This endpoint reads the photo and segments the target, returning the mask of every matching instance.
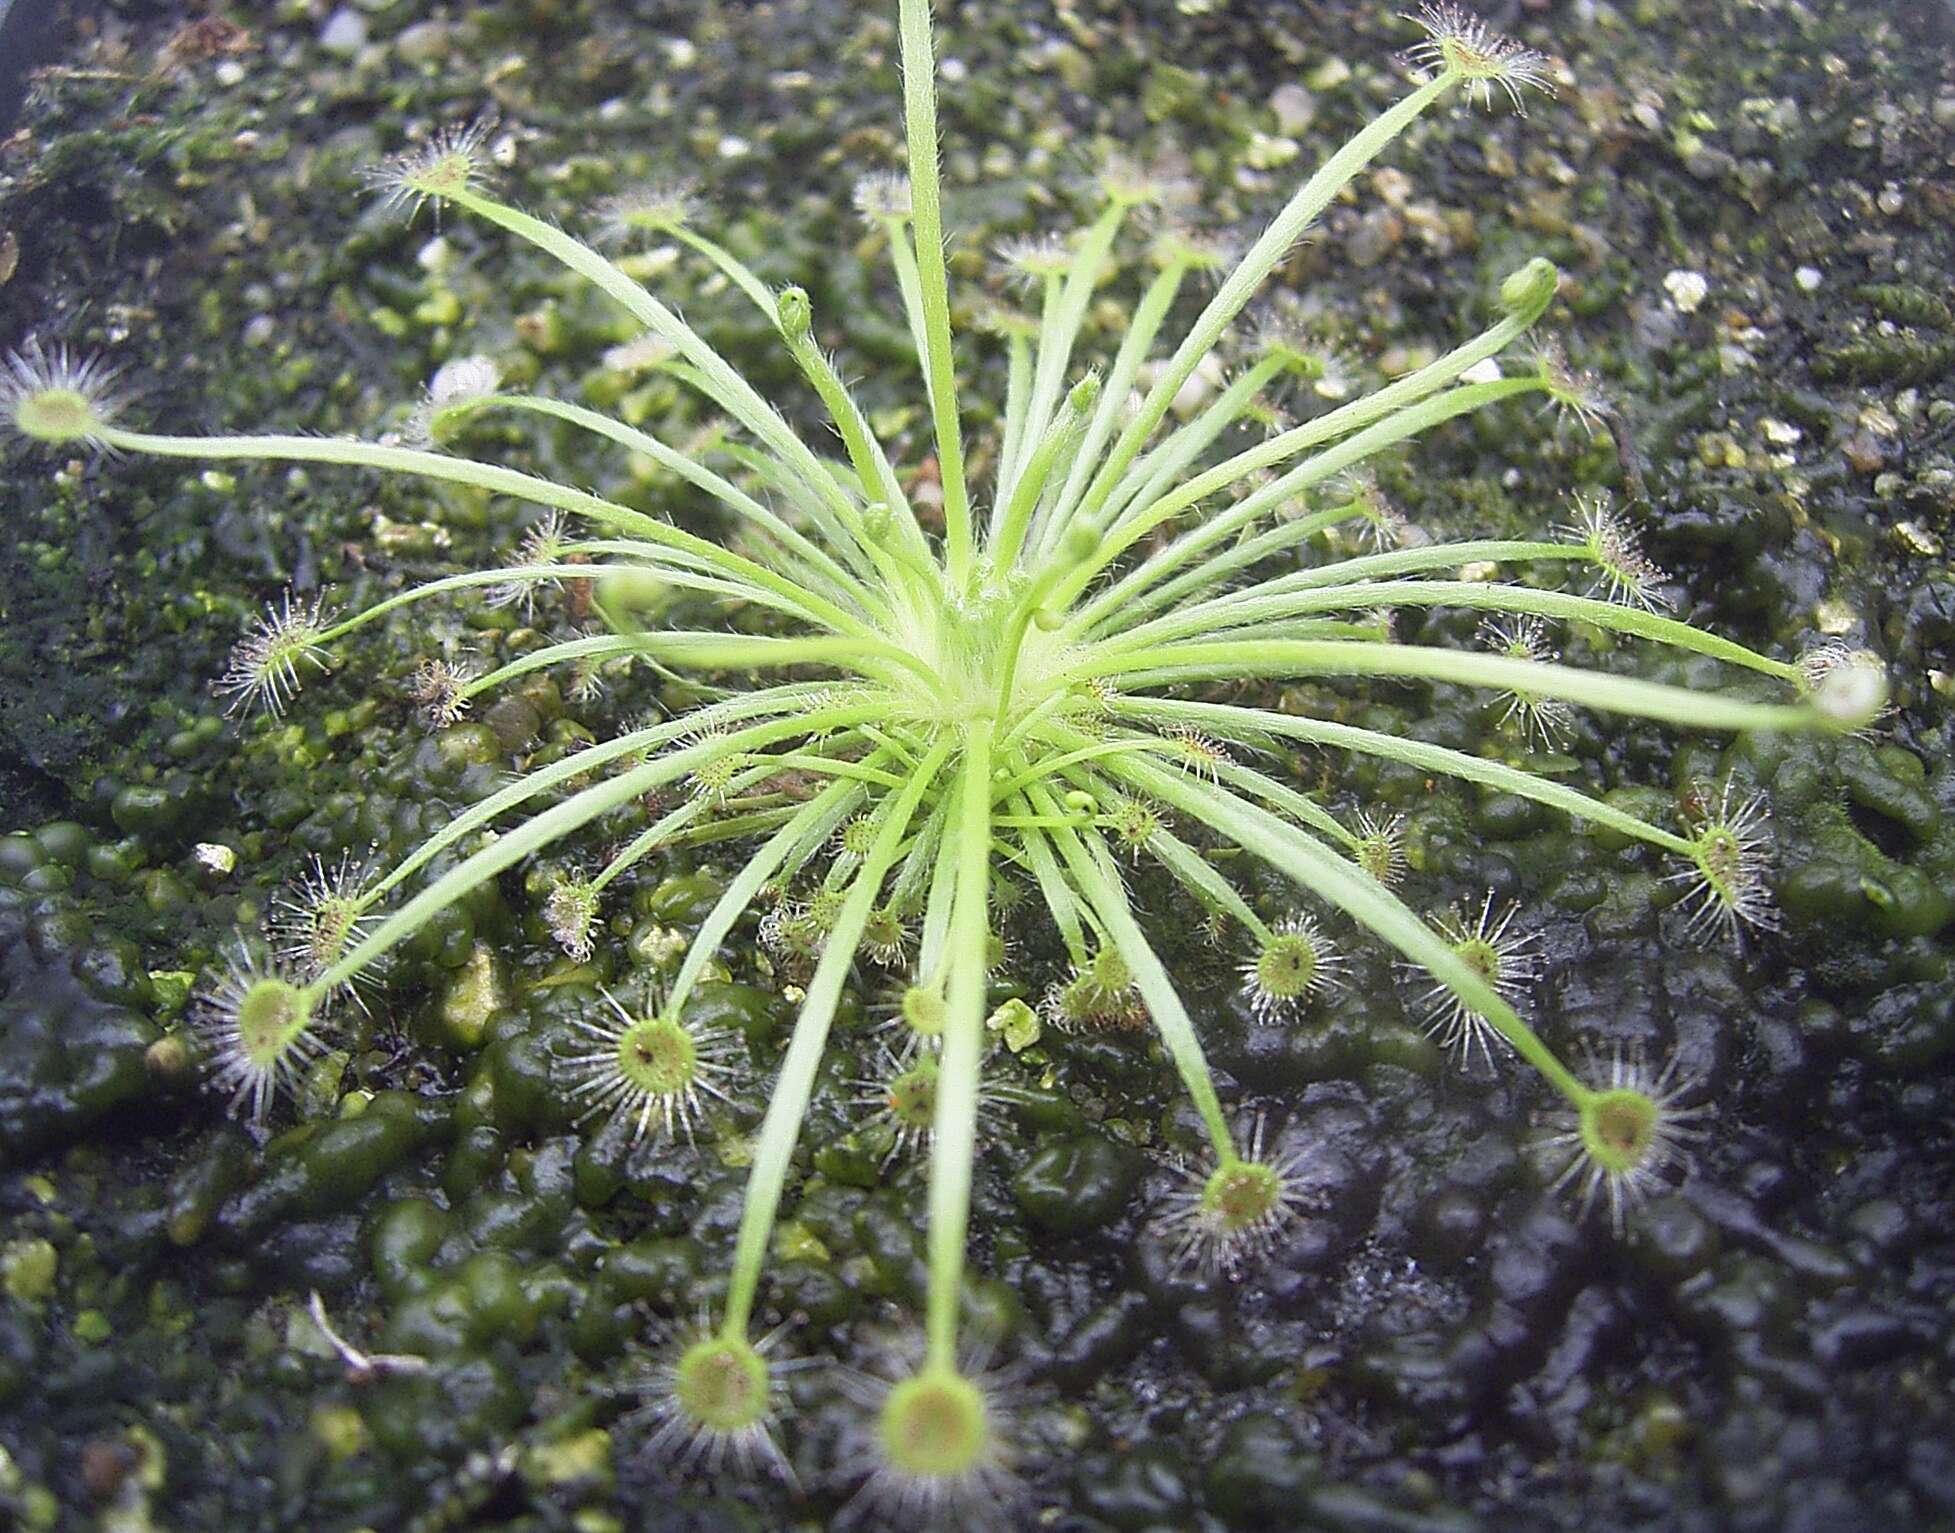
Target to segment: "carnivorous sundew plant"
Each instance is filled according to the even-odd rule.
[[[1232,955],[1247,1006],[1264,1021],[1297,1025],[1340,1001],[1349,928],[1416,971],[1434,1034],[1470,1069],[1517,1055],[1561,1102],[1556,1172],[1616,1221],[1675,1169],[1698,1127],[1668,1069],[1617,1056],[1584,1080],[1521,1017],[1541,961],[1514,910],[1489,895],[1428,919],[1393,892],[1405,865],[1397,820],[1335,811],[1268,767],[1274,747],[1344,752],[1518,796],[1671,859],[1693,935],[1730,937],[1770,924],[1763,805],[1710,790],[1692,821],[1661,825],[1525,765],[1587,709],[1698,731],[1859,730],[1885,705],[1879,663],[1837,646],[1774,659],[1667,616],[1663,578],[1605,498],[1583,496],[1536,538],[1433,542],[1403,523],[1364,469],[1369,459],[1471,413],[1533,400],[1593,428],[1609,408],[1550,344],[1514,358],[1557,294],[1558,272],[1538,258],[1505,276],[1485,330],[1367,394],[1330,375],[1336,360],[1279,315],[1241,340],[1243,312],[1325,209],[1417,119],[1456,96],[1489,108],[1550,88],[1552,65],[1444,3],[1420,8],[1411,87],[1324,162],[1241,252],[1155,208],[1161,186],[1133,165],[1108,167],[1101,210],[1076,236],[1001,250],[1029,286],[1035,318],[988,309],[1007,381],[998,435],[968,434],[949,287],[928,0],[898,0],[908,177],[871,177],[857,192],[915,347],[931,440],[901,469],[820,344],[807,292],[773,288],[696,225],[690,197],[669,188],[613,199],[586,241],[495,196],[485,127],[444,130],[374,175],[387,199],[485,221],[544,252],[620,306],[643,332],[634,359],[704,396],[733,429],[692,452],[596,409],[506,387],[490,359],[451,361],[433,378],[405,439],[157,435],[125,425],[107,368],[33,343],[7,362],[0,413],[35,441],[192,459],[332,464],[462,486],[536,507],[538,517],[502,567],[440,578],[348,615],[294,593],[273,602],[217,683],[235,710],[281,714],[349,634],[404,606],[447,598],[533,606],[575,583],[603,623],[480,672],[430,661],[413,689],[430,720],[451,725],[501,685],[554,666],[585,687],[635,671],[694,678],[708,700],[506,781],[388,869],[319,865],[276,913],[268,960],[244,948],[209,996],[202,1031],[215,1083],[261,1120],[346,1014],[370,1004],[389,953],[477,885],[603,823],[635,827],[601,867],[559,878],[542,913],[567,955],[587,960],[605,934],[604,906],[655,851],[742,838],[752,847],[657,993],[595,990],[560,1086],[594,1132],[686,1139],[741,1080],[744,1051],[696,1024],[690,1002],[744,922],[800,982],[798,1016],[766,1094],[723,1303],[663,1367],[650,1413],[659,1439],[705,1466],[781,1471],[782,1363],[756,1325],[778,1217],[838,1006],[859,963],[898,979],[878,1075],[850,1087],[900,1152],[927,1149],[927,1280],[921,1361],[872,1397],[875,1464],[862,1505],[898,1517],[994,1503],[1010,1474],[1005,1406],[959,1331],[978,1122],[999,1108],[984,1084],[989,978],[1010,932],[1048,921],[1070,964],[1041,1006],[1054,1029],[1151,1028],[1192,1101],[1208,1141],[1166,1240],[1217,1281],[1245,1273],[1301,1206],[1295,1166],[1223,1102],[1196,1026],[1127,885],[1146,866]],[[658,239],[684,247],[765,318],[840,442],[801,434],[704,333],[599,247]],[[587,490],[460,453],[488,418],[585,434],[656,464],[718,505],[737,532],[712,537]],[[1484,689],[1519,748],[1506,760],[1269,706],[1252,684],[1301,679]],[[1751,684],[1722,695],[1559,662],[1557,626],[1710,658]],[[1124,251],[1145,245],[1147,272],[1104,371],[1077,365],[1078,342]],[[1400,642],[1393,611],[1438,608],[1481,615],[1480,648]],[[1251,896],[1238,870],[1260,861],[1287,883],[1291,909]],[[1225,384],[1195,398],[1188,385],[1225,345],[1246,360]]]

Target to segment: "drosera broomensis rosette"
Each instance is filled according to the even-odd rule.
[[[1075,238],[1018,242],[1005,252],[1027,311],[990,309],[1005,387],[994,433],[970,444],[945,242],[932,36],[926,0],[897,0],[908,176],[865,181],[856,199],[915,351],[921,444],[900,464],[828,354],[806,290],[774,290],[711,235],[691,189],[637,192],[598,208],[593,243],[492,193],[486,126],[443,130],[375,177],[389,201],[476,220],[532,247],[616,306],[642,333],[616,365],[708,399],[727,429],[678,447],[641,422],[534,391],[483,356],[444,367],[398,437],[176,436],[134,430],[101,365],[32,347],[0,377],[0,422],[36,443],[186,459],[288,461],[408,477],[525,504],[532,529],[497,567],[448,576],[343,615],[312,595],[277,598],[241,642],[220,687],[237,707],[275,717],[338,665],[341,638],[421,602],[534,610],[574,589],[600,626],[549,633],[497,665],[431,655],[408,689],[435,728],[482,716],[476,701],[546,669],[617,685],[681,677],[701,701],[500,779],[397,861],[324,888],[333,931],[283,932],[278,960],[244,958],[216,981],[202,1031],[215,1085],[258,1120],[322,1049],[331,1002],[482,883],[545,855],[604,858],[553,883],[537,912],[572,966],[623,935],[621,892],[660,854],[715,842],[743,850],[655,995],[591,991],[552,1079],[583,1131],[648,1146],[708,1133],[745,1050],[693,1026],[690,1006],[731,940],[754,928],[796,1008],[755,1130],[740,1143],[747,1184],[722,1297],[649,1389],[648,1432],[704,1471],[762,1471],[783,1464],[779,1348],[755,1338],[778,1224],[839,1008],[862,959],[899,987],[885,1068],[850,1101],[895,1146],[885,1165],[926,1155],[923,1353],[870,1406],[866,1508],[895,1519],[969,1515],[1014,1485],[1006,1403],[964,1351],[967,1237],[981,1128],[1000,1104],[986,1088],[988,985],[1012,932],[1046,923],[1063,963],[1041,1009],[1061,1048],[1100,1029],[1151,1033],[1191,1100],[1201,1146],[1168,1238],[1191,1267],[1247,1275],[1298,1214],[1297,1170],[1234,1120],[1134,883],[1159,878],[1238,971],[1234,986],[1260,1026],[1311,1027],[1369,948],[1388,949],[1417,976],[1434,1034],[1479,1066],[1523,1062],[1566,1107],[1557,1174],[1620,1222],[1679,1164],[1696,1125],[1667,1075],[1620,1061],[1585,1081],[1521,1017],[1537,958],[1523,920],[1492,898],[1430,919],[1405,903],[1405,824],[1383,808],[1348,811],[1287,779],[1282,754],[1319,751],[1516,797],[1666,856],[1690,883],[1688,924],[1708,938],[1770,924],[1763,805],[1719,787],[1692,822],[1666,826],[1528,765],[1588,713],[1625,715],[1683,731],[1862,730],[1886,705],[1879,661],[1858,652],[1774,658],[1686,624],[1622,509],[1586,493],[1535,537],[1435,540],[1382,500],[1365,464],[1450,422],[1515,403],[1551,406],[1584,426],[1612,416],[1550,350],[1503,368],[1556,300],[1558,272],[1537,258],[1498,283],[1484,329],[1366,393],[1363,372],[1280,324],[1219,388],[1189,390],[1297,242],[1418,120],[1450,99],[1517,107],[1554,66],[1446,3],[1417,11],[1416,82],[1334,152],[1244,246],[1135,217],[1161,181],[1122,170]],[[1488,755],[1266,703],[1270,683],[1437,685],[1483,692],[1512,749]],[[738,526],[721,539],[590,489],[469,455],[534,430],[568,434],[674,477]],[[724,302],[748,307],[803,390],[787,415],[709,337],[701,310],[685,315],[597,247],[644,237],[712,270]],[[1658,684],[1632,674],[1639,647],[1705,658],[1748,684],[1729,692]],[[1138,273],[1111,357],[1077,356],[1123,265]],[[1407,642],[1394,613],[1464,613],[1483,643]],[[1576,628],[1619,649],[1606,670],[1559,657]]]

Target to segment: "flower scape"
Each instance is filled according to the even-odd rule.
[[[1124,163],[1105,169],[1099,214],[1075,235],[1004,248],[1037,312],[983,311],[1008,380],[997,440],[967,440],[941,191],[932,34],[925,0],[899,0],[908,176],[865,179],[856,206],[884,248],[932,429],[924,457],[899,467],[821,344],[807,292],[773,288],[704,231],[684,189],[654,188],[603,205],[587,241],[495,197],[487,125],[448,130],[374,172],[382,197],[486,222],[552,257],[636,322],[630,363],[697,392],[732,424],[717,441],[680,449],[616,415],[507,386],[490,358],[453,360],[433,378],[402,440],[154,434],[129,427],[109,368],[30,344],[0,376],[0,413],[40,444],[202,460],[335,465],[465,487],[535,508],[504,566],[434,580],[347,615],[290,592],[269,607],[217,684],[236,712],[282,716],[357,630],[419,602],[579,603],[596,622],[488,670],[433,659],[414,678],[413,699],[437,728],[545,669],[587,697],[647,675],[688,683],[699,701],[498,784],[390,867],[318,862],[206,994],[198,1034],[212,1084],[258,1123],[386,989],[388,958],[488,881],[552,855],[587,829],[623,835],[599,867],[557,870],[537,904],[552,938],[580,965],[613,939],[606,912],[657,855],[717,843],[751,847],[655,991],[589,985],[553,1077],[582,1129],[642,1148],[693,1140],[746,1094],[749,1052],[699,1006],[730,944],[757,942],[798,999],[786,1046],[767,1077],[729,1269],[696,1329],[670,1343],[637,1420],[652,1449],[708,1475],[788,1475],[793,1331],[763,1321],[798,1145],[858,969],[890,983],[875,1075],[846,1086],[895,1162],[922,1156],[926,1267],[919,1353],[887,1379],[851,1379],[866,1414],[849,1514],[864,1520],[1009,1521],[1017,1484],[1011,1386],[987,1368],[966,1268],[979,1141],[1009,1136],[1010,1098],[986,1081],[989,1040],[1016,1027],[1152,1037],[1181,1081],[1204,1142],[1158,1240],[1193,1282],[1248,1282],[1309,1201],[1297,1160],[1231,1113],[1137,892],[1144,880],[1225,953],[1252,1016],[1296,1028],[1342,1002],[1352,943],[1376,944],[1415,976],[1433,1034],[1462,1069],[1531,1068],[1560,1111],[1540,1143],[1547,1174],[1616,1230],[1681,1167],[1704,1122],[1672,1063],[1615,1055],[1572,1070],[1521,1016],[1543,962],[1519,912],[1493,896],[1423,915],[1393,891],[1407,870],[1398,819],[1369,809],[1340,813],[1266,766],[1280,748],[1349,755],[1514,796],[1672,860],[1685,940],[1733,940],[1772,923],[1764,804],[1726,789],[1707,791],[1687,824],[1663,825],[1528,766],[1592,710],[1694,731],[1860,731],[1886,704],[1879,663],[1834,644],[1775,659],[1666,616],[1665,580],[1606,498],[1579,496],[1533,539],[1428,540],[1393,510],[1366,465],[1449,421],[1530,401],[1595,430],[1610,407],[1547,341],[1516,357],[1558,292],[1554,266],[1534,259],[1501,280],[1488,328],[1367,394],[1346,386],[1344,361],[1279,309],[1257,328],[1238,322],[1325,209],[1419,117],[1451,100],[1512,109],[1551,85],[1552,63],[1445,4],[1420,9],[1411,87],[1318,168],[1242,251],[1176,217],[1164,178]],[[602,247],[678,243],[767,325],[840,444],[799,431],[717,346]],[[718,505],[724,526],[703,533],[578,487],[464,454],[494,427],[570,430],[654,463]],[[1269,705],[1269,686],[1301,679],[1337,686],[1426,684],[1484,691],[1518,750],[1507,760]],[[1724,694],[1560,663],[1565,628],[1721,662],[1736,683]],[[1144,277],[1104,371],[1074,359],[1089,310],[1139,246]],[[992,998],[998,972],[1033,942],[1064,952],[1037,1008]],[[1479,648],[1401,642],[1394,614],[1442,609],[1479,616]],[[1177,401],[1224,346],[1240,368],[1190,410]]]

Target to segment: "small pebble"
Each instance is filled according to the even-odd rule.
[[[1708,293],[1709,285],[1707,279],[1700,273],[1693,270],[1678,269],[1670,271],[1662,281],[1675,309],[1684,314],[1695,313]]]
[[[1859,474],[1872,474],[1885,465],[1885,453],[1879,442],[1867,432],[1856,432],[1843,443],[1842,450],[1849,465]]]
[[[439,20],[415,22],[404,28],[395,40],[395,50],[404,61],[411,63],[434,63],[447,56],[452,46],[449,23]]]
[[[236,867],[237,855],[234,849],[220,843],[199,842],[192,848],[191,857],[193,864],[206,875],[220,877],[230,874]]]
[[[331,15],[323,26],[318,36],[319,45],[329,53],[350,58],[366,45],[369,30],[367,21],[355,11],[342,7]]]
[[[1294,135],[1307,128],[1314,119],[1316,108],[1312,93],[1297,82],[1291,81],[1278,86],[1271,94],[1269,104],[1276,117],[1280,131],[1286,135]]]

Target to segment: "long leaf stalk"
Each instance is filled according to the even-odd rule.
[[[789,1160],[811,1097],[830,1025],[863,930],[913,814],[950,755],[952,742],[941,742],[890,805],[874,843],[854,881],[803,1000],[758,1139],[734,1255],[723,1323],[724,1332],[743,1337],[748,1329],[775,1214],[787,1180]]]

